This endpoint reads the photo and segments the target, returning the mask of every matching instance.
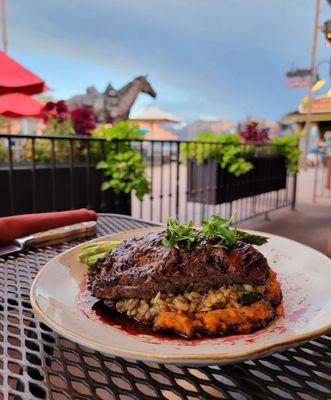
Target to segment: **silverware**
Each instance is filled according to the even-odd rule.
[[[96,230],[96,221],[88,221],[86,222],[78,223],[41,232],[24,237],[16,239],[8,245],[0,247],[0,256],[11,254],[31,248],[35,248],[48,246],[83,238],[93,235]]]

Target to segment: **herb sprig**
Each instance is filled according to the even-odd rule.
[[[179,248],[180,245],[184,245],[190,250],[193,244],[197,242],[199,238],[199,231],[194,228],[192,220],[185,224],[181,224],[177,219],[173,218],[169,218],[167,222],[167,227],[165,236],[163,240],[163,245],[166,247],[172,247]]]
[[[209,218],[204,220],[200,229],[199,230],[204,236],[210,239],[215,240],[215,245],[222,247],[230,247],[234,245],[237,239],[237,229],[230,229],[230,224],[234,222],[234,216],[228,218],[224,218],[219,215],[215,214]]]
[[[192,220],[182,225],[176,218],[168,218],[165,234],[163,241],[163,245],[169,248],[173,247],[175,248],[186,247],[189,251],[195,243],[196,244],[200,238],[205,237],[212,240],[214,242],[214,246],[229,248],[233,247],[237,240],[239,239],[247,243],[257,245],[259,246],[265,244],[268,240],[268,238],[264,236],[251,234],[231,227],[230,225],[235,223],[235,216],[231,216],[230,218],[224,218],[217,214],[215,214],[207,219],[205,219],[199,229],[194,228]]]

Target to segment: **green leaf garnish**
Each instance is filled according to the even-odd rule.
[[[176,218],[168,218],[165,234],[163,241],[163,246],[170,248],[175,248],[186,247],[189,251],[201,238],[205,237],[213,241],[215,246],[227,248],[233,247],[238,239],[250,244],[258,245],[259,246],[264,244],[268,241],[267,237],[244,232],[230,226],[235,223],[235,217],[234,215],[229,218],[224,218],[217,214],[215,214],[204,220],[200,228],[198,229],[194,228],[192,220],[185,224],[181,224]]]
[[[233,216],[229,218],[223,218],[219,215],[215,214],[209,218],[204,220],[200,229],[200,231],[204,236],[217,242],[216,245],[223,247],[230,247],[234,245],[237,239],[237,230],[230,228],[230,224],[233,222],[234,218]]]
[[[167,226],[165,234],[163,241],[163,245],[168,248],[172,247],[179,248],[180,244],[186,247],[190,250],[193,244],[197,242],[199,238],[199,233],[193,226],[192,220],[185,224],[181,224],[177,219],[173,218],[169,218],[167,222]]]

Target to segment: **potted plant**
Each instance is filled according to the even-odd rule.
[[[107,141],[105,148],[105,158],[98,162],[97,169],[101,171],[103,175],[101,187],[101,191],[110,192],[121,198],[120,204],[128,208],[129,214],[131,211],[131,192],[133,191],[138,199],[142,200],[143,196],[151,191],[151,185],[145,174],[146,166],[143,160],[142,154],[132,146],[132,141],[140,141],[142,138],[138,126],[128,121],[123,121],[112,127],[103,127],[93,132],[93,136],[104,137]]]
[[[287,172],[286,165],[286,161],[283,155],[278,150],[278,145],[270,142],[269,137],[269,129],[264,127],[259,127],[257,122],[251,121],[245,125],[244,129],[240,132],[240,136],[244,144],[247,145],[252,144],[254,150],[253,153],[253,157],[251,161],[254,166],[254,177],[252,182],[254,189],[254,195],[256,195],[286,188]]]
[[[20,162],[15,162],[15,167],[12,172],[14,208],[19,213],[31,212],[35,204],[37,211],[50,211],[54,206],[59,210],[89,206],[98,211],[131,214],[131,190],[141,199],[150,189],[150,184],[144,175],[145,167],[140,153],[131,146],[130,140],[140,140],[139,128],[127,122],[119,123],[116,127],[100,128],[93,132],[93,137],[102,137],[104,141],[95,140],[90,142],[89,163],[87,163],[87,146],[85,142],[77,140],[72,142],[73,150],[73,164],[71,164],[71,148],[68,140],[58,140],[59,133],[73,135],[72,125],[79,134],[90,135],[94,126],[93,117],[90,110],[80,109],[68,114],[62,102],[48,104],[44,111],[47,134],[54,134],[54,151],[56,158],[55,166],[52,161],[52,140],[40,137],[34,140],[34,149],[32,149],[32,141],[28,140],[23,144]],[[0,171],[0,180],[2,184],[4,193],[9,195],[0,197],[0,216],[10,214],[10,191],[8,175],[8,163]],[[2,157],[2,147],[0,142],[0,162],[6,160],[6,154]],[[31,169],[33,153],[35,162],[35,170]],[[116,139],[129,139],[124,142],[117,142]],[[103,143],[104,153],[100,150]],[[65,130],[61,132],[60,125]]]
[[[212,133],[200,133],[193,142],[181,144],[181,152],[182,160],[188,163],[188,183],[187,192],[189,201],[211,204],[218,204],[281,189],[286,187],[287,169],[296,174],[299,153],[295,138],[269,141],[266,130],[259,129],[255,123],[250,123],[241,134],[225,134],[219,135]]]
[[[181,155],[183,160],[188,162],[188,201],[204,202],[210,204],[217,204],[230,201],[236,198],[251,196],[251,187],[249,184],[253,165],[248,159],[247,148],[241,145],[240,135],[230,134],[217,135],[206,131],[197,135],[194,141],[186,144],[181,144]],[[244,175],[246,178],[239,178]]]

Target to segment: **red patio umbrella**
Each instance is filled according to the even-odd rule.
[[[31,95],[40,93],[49,89],[45,84],[43,80],[21,65],[11,58],[5,53],[2,51],[0,51],[0,95],[14,92],[18,92],[27,94]]]
[[[40,101],[28,95],[21,93],[11,93],[0,96],[0,115],[12,118],[33,117],[38,118],[42,118],[41,111],[44,106]]]

